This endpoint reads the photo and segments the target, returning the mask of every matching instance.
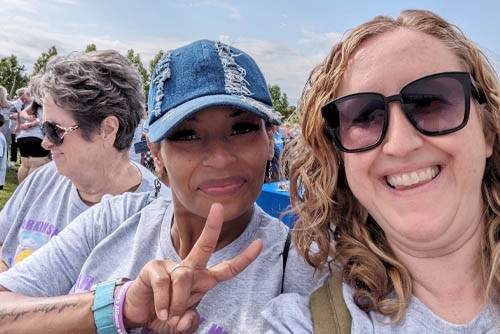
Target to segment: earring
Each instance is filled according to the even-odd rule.
[[[272,162],[273,161],[269,160],[267,166],[267,176],[268,182],[271,182],[273,174],[273,169]]]
[[[154,181],[155,193],[155,197],[157,198],[161,188],[161,182],[158,176]]]

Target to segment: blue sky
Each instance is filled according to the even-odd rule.
[[[149,62],[158,51],[175,48],[198,39],[214,39],[229,43],[247,52],[256,60],[270,84],[277,84],[288,94],[291,104],[295,103],[312,68],[321,62],[332,46],[346,31],[379,14],[395,16],[403,9],[416,8],[432,10],[461,28],[469,38],[476,42],[500,71],[500,0],[475,1],[453,0],[386,1],[312,0],[249,0],[245,1],[215,0],[144,0],[140,1],[114,0],[0,0],[0,57],[15,54],[30,73],[33,63],[54,44],[60,54],[84,50],[89,43],[95,43],[98,49],[115,49],[123,53],[132,48],[140,54],[145,66],[149,68]]]

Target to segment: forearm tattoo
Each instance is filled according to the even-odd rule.
[[[31,314],[41,313],[45,314],[54,313],[60,313],[67,309],[76,307],[79,305],[76,303],[52,303],[40,302],[36,302],[29,310],[7,309],[0,309],[0,320],[11,319],[15,321],[23,317],[28,316]]]

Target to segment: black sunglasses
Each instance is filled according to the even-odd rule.
[[[59,125],[53,122],[46,121],[43,122],[41,127],[43,135],[48,137],[48,138],[54,145],[59,146],[63,143],[63,139],[66,134],[71,132],[79,128],[79,125],[74,125],[66,128]]]
[[[469,117],[471,90],[473,96],[480,104],[487,102],[484,94],[478,90],[474,80],[468,72],[444,72],[423,77],[405,85],[398,94],[387,97],[379,93],[367,92],[352,94],[335,99],[321,108],[322,115],[326,123],[328,138],[334,140],[340,150],[348,153],[365,151],[376,147],[383,141],[388,127],[389,115],[389,102],[399,101],[408,120],[420,133],[430,136],[442,135],[458,131],[466,125]]]

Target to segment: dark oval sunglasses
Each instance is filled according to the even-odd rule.
[[[79,128],[79,125],[74,125],[66,128],[59,125],[53,122],[44,121],[41,127],[43,135],[48,137],[48,138],[54,145],[59,146],[63,143],[63,139],[66,134],[71,132]]]
[[[408,120],[420,133],[430,136],[442,135],[458,131],[466,125],[469,117],[471,91],[473,97],[481,104],[487,102],[484,94],[478,89],[474,80],[468,72],[444,72],[423,77],[409,83],[402,88],[399,94],[386,97],[382,94],[371,92],[356,93],[338,98],[321,107],[322,115],[326,123],[327,137],[335,142],[341,151],[349,153],[369,150],[377,146],[383,141],[388,127],[389,117],[389,102],[399,101]]]

